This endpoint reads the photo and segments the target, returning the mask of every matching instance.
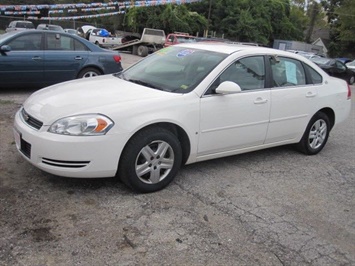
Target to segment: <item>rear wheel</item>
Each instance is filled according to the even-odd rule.
[[[141,131],[134,135],[128,143],[122,153],[119,165],[118,175],[123,182],[134,190],[145,193],[157,191],[162,189],[168,185],[173,180],[181,166],[182,160],[182,151],[180,143],[175,135],[166,129],[158,127],[153,127]]]
[[[322,150],[326,143],[328,139],[330,130],[330,124],[328,116],[322,112],[318,112],[313,116],[308,125],[301,140],[298,144],[298,149],[302,152],[308,155],[314,155],[318,153]]]
[[[147,46],[142,45],[138,47],[137,54],[142,57],[146,57],[147,56],[149,51]]]
[[[352,85],[354,84],[355,80],[355,76],[351,76],[349,80],[349,84]]]
[[[84,69],[78,74],[78,78],[87,78],[96,76],[101,75],[101,72],[98,70],[94,68],[86,68]]]

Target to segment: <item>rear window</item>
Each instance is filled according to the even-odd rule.
[[[32,23],[28,22],[17,22],[16,25],[17,28],[23,28],[30,29],[34,29],[34,25]]]
[[[177,36],[178,42],[181,43],[188,43],[197,42],[195,38],[190,37],[186,36]]]

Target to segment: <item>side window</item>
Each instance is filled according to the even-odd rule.
[[[86,51],[88,50],[86,46],[79,41],[74,39],[74,50],[77,51]]]
[[[23,51],[40,50],[41,48],[41,38],[42,34],[40,33],[35,33],[33,34],[28,34],[20,36],[19,37],[14,39],[7,43],[11,48],[12,50],[17,51]]]
[[[270,58],[272,72],[273,82],[273,87],[284,87],[289,86],[306,85],[306,78],[304,69],[301,62],[297,60],[289,58],[281,57],[276,58]]]
[[[231,65],[220,75],[219,80],[219,84],[225,81],[231,81],[236,83],[240,86],[242,90],[248,90],[263,89],[265,86],[265,73],[264,56],[254,56],[252,57],[247,57],[239,60],[235,62]]]
[[[338,61],[336,61],[336,67],[341,70],[345,71],[346,69],[345,65],[342,63]]]
[[[322,76],[315,70],[311,67],[307,65],[305,65],[305,67],[310,75],[311,80],[312,84],[321,84],[322,82]]]
[[[62,34],[56,33],[47,33],[47,40],[46,38],[47,44],[47,50],[74,50],[74,39],[70,37],[61,35]]]

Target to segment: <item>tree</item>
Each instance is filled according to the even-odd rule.
[[[335,13],[338,17],[339,23],[338,22],[339,37],[339,41],[341,49],[339,55],[353,57],[355,57],[355,48],[354,50],[355,44],[355,1],[351,0],[345,0],[340,7],[335,8]]]
[[[352,0],[345,0],[342,5],[336,8],[334,12],[337,16],[340,22],[339,24],[340,36],[340,40],[346,42],[355,42],[355,2]]]
[[[168,33],[177,31],[182,32],[186,32],[191,34],[195,34],[197,32],[203,32],[203,30],[207,25],[207,19],[199,14],[195,12],[191,12],[186,5],[178,5],[169,4],[165,5],[148,7],[138,7],[130,8],[126,16],[126,22],[131,31],[136,32],[142,32],[145,27],[162,29]]]
[[[282,39],[303,40],[303,29],[305,29],[306,21],[305,16],[299,7],[291,5],[290,0],[213,0],[211,7],[211,25],[210,29],[232,40],[250,42],[257,42],[261,44],[268,45],[272,44],[274,39]],[[210,0],[205,0],[200,3],[191,5],[191,9],[197,12],[204,14],[204,16],[208,16],[209,6]]]
[[[355,43],[354,27],[355,23],[354,10],[355,12],[355,2],[352,0],[323,0],[321,3],[324,8],[328,18],[328,23],[330,27],[330,43],[328,48],[329,50],[329,55],[333,57],[342,56],[347,56],[354,57],[355,55],[354,47]]]
[[[306,34],[305,41],[310,44],[312,36],[314,28],[316,24],[318,15],[319,14],[321,13],[321,5],[315,1],[310,1],[307,11],[307,14],[310,19],[309,22],[309,26]]]

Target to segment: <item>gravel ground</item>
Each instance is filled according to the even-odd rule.
[[[23,101],[31,92],[27,90],[9,90],[0,92],[0,265],[210,265],[355,265],[355,130],[354,93],[352,115],[346,122],[332,132],[328,144],[319,155],[308,157],[297,152],[290,147],[282,147],[185,166],[171,185],[163,191],[151,194],[134,194],[115,178],[103,179],[74,179],[58,177],[43,172],[30,165],[16,151],[12,133],[12,122],[15,113]],[[123,60],[127,65],[137,60],[133,55],[123,54]]]

